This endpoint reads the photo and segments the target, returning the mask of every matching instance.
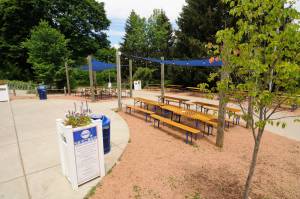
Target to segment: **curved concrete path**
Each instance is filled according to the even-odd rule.
[[[26,180],[31,198],[38,199],[50,198],[53,199],[70,198],[74,199],[79,198],[83,198],[89,190],[99,182],[99,178],[79,187],[78,191],[73,191],[70,184],[61,172],[59,154],[56,131],[55,119],[64,117],[65,112],[69,109],[73,109],[73,101],[69,100],[50,100],[45,101],[33,100],[16,100],[11,102],[11,110],[8,102],[0,102],[0,195],[0,199],[28,199],[26,184]],[[129,130],[127,124],[118,114],[110,109],[116,107],[116,101],[109,102],[89,104],[94,113],[101,113],[107,115],[111,120],[111,152],[105,155],[105,161],[106,173],[110,170],[118,160],[123,152],[129,140]],[[18,147],[17,136],[19,141],[20,152],[19,154]],[[24,163],[24,168],[22,168],[21,161],[21,157]]]

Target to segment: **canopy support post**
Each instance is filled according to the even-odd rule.
[[[132,59],[129,59],[129,74],[130,82],[129,80],[130,86],[130,96],[132,99],[132,82],[133,84],[132,79]]]
[[[121,63],[120,58],[121,52],[118,51],[120,50],[116,50],[116,57],[117,73],[117,87],[118,93],[117,91],[118,95],[118,111],[121,111],[122,110],[121,97],[122,93],[120,92],[122,92],[121,85]]]
[[[67,91],[68,95],[71,95],[70,83],[69,78],[69,73],[67,61],[65,63],[66,80],[67,82]]]
[[[90,54],[87,59],[88,59],[89,73],[90,85],[91,95],[91,99],[93,103],[95,100],[95,95],[93,83],[93,77],[92,62],[92,57]]]
[[[165,77],[164,72],[164,57],[161,57],[161,99],[163,103],[164,101],[165,90],[164,85],[164,75]]]

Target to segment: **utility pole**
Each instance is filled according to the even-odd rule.
[[[69,73],[67,61],[65,61],[65,70],[66,74],[67,86],[67,92],[69,96],[71,93],[70,85],[69,78]]]
[[[88,59],[89,73],[90,84],[91,96],[91,100],[94,101],[95,101],[95,95],[93,83],[93,77],[92,62],[92,57],[90,54],[87,59]]]
[[[130,86],[130,96],[132,99],[132,59],[129,59],[129,72],[130,82],[129,80]]]
[[[120,58],[121,52],[118,51],[120,50],[116,50],[116,58],[117,74],[117,85],[118,101],[118,111],[121,111],[122,110],[121,97],[122,92],[121,87],[121,63]]]
[[[164,101],[165,90],[164,85],[164,57],[161,57],[161,100],[163,104]]]

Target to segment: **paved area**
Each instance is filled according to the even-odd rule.
[[[1,102],[0,105],[0,192],[0,199],[24,199],[28,198],[25,177],[27,179],[30,196],[36,199],[49,198],[53,199],[68,198],[83,198],[92,186],[96,185],[99,180],[99,178],[80,187],[77,191],[73,191],[69,183],[66,178],[62,176],[60,165],[58,145],[56,132],[55,119],[64,117],[65,111],[73,108],[73,101],[65,100],[49,100],[45,101],[33,100],[16,100],[11,102],[12,111],[8,102]],[[90,105],[94,113],[101,113],[107,115],[111,120],[111,152],[105,155],[105,163],[107,173],[118,160],[126,146],[129,139],[129,131],[126,122],[116,113],[110,109],[116,106],[115,102],[91,104]],[[24,163],[25,176],[21,164],[21,157]],[[20,154],[18,150],[18,144],[16,135],[18,136],[20,148]]]
[[[52,99],[46,101],[42,101],[35,99],[24,99],[11,101],[11,108],[8,102],[0,102],[0,187],[0,199],[28,199],[27,193],[26,180],[28,183],[28,188],[30,192],[30,196],[35,199],[45,198],[54,199],[69,199],[83,198],[90,189],[92,187],[99,182],[99,178],[80,187],[77,191],[73,191],[68,181],[62,176],[61,172],[57,139],[56,135],[55,120],[64,116],[66,110],[73,108],[73,101]],[[95,103],[89,103],[94,113],[102,113],[111,118],[111,139],[112,149],[110,153],[105,156],[105,162],[107,173],[118,160],[126,146],[129,139],[129,131],[126,122],[116,113],[111,110],[117,107],[117,100]],[[295,140],[300,140],[299,126],[292,122],[295,118],[291,119],[285,119],[288,125],[285,129],[272,126],[268,126],[267,130]],[[157,100],[157,96],[160,92],[139,91],[135,91],[133,96]],[[174,94],[173,92],[168,95],[186,98],[196,102],[197,100],[218,103],[218,101],[188,95],[185,93]],[[133,100],[129,99],[124,99],[122,104],[133,104]],[[20,148],[20,153],[18,150],[17,134],[18,136]],[[21,157],[24,163],[24,169],[21,165]]]

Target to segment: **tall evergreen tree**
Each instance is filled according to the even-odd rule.
[[[125,35],[121,44],[121,51],[124,53],[131,55],[140,56],[144,56],[147,48],[146,27],[146,20],[145,18],[141,18],[138,14],[136,14],[134,10],[132,10],[129,17],[126,22],[125,29]]]
[[[179,17],[177,22],[179,29],[176,33],[176,50],[175,52],[177,57],[197,58],[207,56],[205,45],[209,42],[215,42],[215,35],[217,31],[229,26],[233,25],[233,18],[229,14],[229,7],[220,0],[186,0],[187,5],[184,6],[182,12]]]
[[[149,17],[147,25],[147,34],[148,44],[149,56],[155,57],[166,56],[168,57],[170,53],[170,49],[172,45],[172,32],[173,34],[172,26],[169,19],[168,18],[165,13],[162,9],[153,9],[153,14]]]

